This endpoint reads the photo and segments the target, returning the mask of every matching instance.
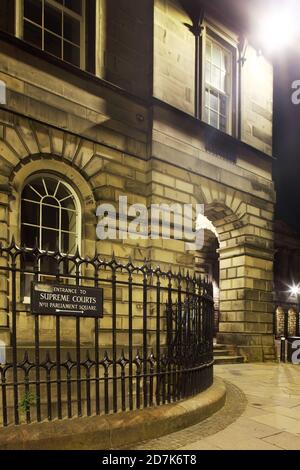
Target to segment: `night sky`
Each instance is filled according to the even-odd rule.
[[[274,65],[274,146],[273,153],[276,158],[274,165],[274,178],[276,186],[277,195],[276,218],[284,221],[299,231],[300,236],[300,105],[292,105],[292,82],[300,79],[300,0],[184,0],[190,4],[190,9],[197,4],[207,3],[223,14],[228,20],[228,11],[230,11],[230,20],[233,24],[240,24],[251,42],[258,49],[262,49],[265,55],[269,56]],[[279,40],[271,42],[268,33],[273,15],[277,16],[278,27],[274,28],[273,34],[278,40],[277,31],[279,36]],[[273,44],[273,51],[264,48],[264,40],[268,43]],[[277,41],[280,45],[275,46]],[[289,34],[292,30],[294,34]],[[290,40],[285,39],[290,36]]]
[[[266,11],[270,10],[289,11],[292,25],[283,20],[278,33],[282,38],[293,27],[295,32],[292,42],[281,50],[274,49],[271,55],[274,66],[274,147],[273,153],[276,158],[274,165],[274,177],[277,195],[276,218],[284,221],[300,232],[300,105],[292,104],[292,83],[296,80],[300,80],[300,0],[242,0],[242,3],[251,5],[251,12],[255,11],[256,7]]]

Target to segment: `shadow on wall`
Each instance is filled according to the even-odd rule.
[[[101,77],[108,81],[112,82],[130,92],[146,98],[152,93],[151,79],[152,59],[152,51],[151,36],[153,16],[151,2],[148,0],[116,0],[105,0],[101,6],[100,16],[101,20],[100,35],[100,44],[102,52],[100,62],[100,73]]]

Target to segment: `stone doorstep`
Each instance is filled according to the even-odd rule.
[[[235,347],[234,346],[224,345],[214,344],[214,351],[213,349],[214,357],[214,364],[216,365],[245,363],[245,357],[241,355],[238,355]]]
[[[222,349],[217,348],[216,350],[214,347],[213,353],[214,357],[223,356],[227,356],[232,355],[231,351],[230,350]]]
[[[219,378],[215,378],[214,383],[210,388],[195,397],[173,404],[105,416],[96,416],[84,418],[67,419],[60,421],[37,423],[29,425],[11,426],[7,428],[0,429],[0,450],[7,450],[43,450],[104,450],[122,448],[129,448],[134,444],[162,436],[196,424],[207,418],[222,408],[226,400],[226,384]]]
[[[235,364],[244,364],[245,362],[245,360],[243,356],[219,356],[215,358],[214,365]]]

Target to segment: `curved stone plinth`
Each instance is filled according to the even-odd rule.
[[[0,450],[26,449],[61,450],[102,450],[128,447],[138,442],[147,440],[174,432],[202,421],[216,412],[225,404],[226,396],[226,387],[222,379],[216,378],[213,385],[209,389],[194,397],[174,404],[163,405],[158,407],[106,416],[97,416],[58,421],[38,423],[29,425],[11,426],[0,430]]]

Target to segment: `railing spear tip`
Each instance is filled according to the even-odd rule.
[[[75,255],[73,255],[77,258],[80,258],[80,250],[78,244],[76,247]]]

